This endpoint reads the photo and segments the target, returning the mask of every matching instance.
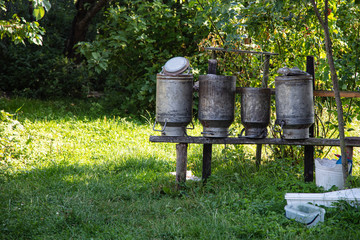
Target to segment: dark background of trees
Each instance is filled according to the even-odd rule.
[[[92,91],[104,92],[104,96],[99,100],[103,107],[119,115],[142,114],[146,111],[154,112],[155,102],[156,75],[167,60],[175,56],[184,56],[190,59],[196,79],[198,75],[206,73],[208,54],[202,50],[205,46],[220,47],[234,47],[242,49],[276,52],[280,55],[271,59],[270,79],[269,83],[271,88],[278,68],[285,65],[290,67],[297,66],[304,69],[306,55],[314,55],[316,59],[316,67],[317,89],[331,90],[330,73],[326,58],[323,34],[315,15],[310,1],[218,1],[204,1],[190,0],[184,1],[166,0],[136,1],[122,0],[114,1],[78,0],[75,5],[72,1],[53,0],[51,8],[39,22],[46,30],[42,46],[14,44],[11,40],[5,38],[0,41],[0,90],[12,96],[21,96],[35,98],[84,98]],[[358,90],[359,80],[360,53],[359,6],[355,1],[330,1],[329,27],[333,42],[335,64],[338,71],[341,90]],[[262,55],[220,55],[219,74],[237,74],[239,86],[259,86],[261,77]],[[7,2],[8,12],[1,12],[3,18],[10,18],[14,12],[32,21],[27,0]],[[334,102],[319,100],[318,112],[326,111],[335,114]],[[360,104],[356,101],[345,100],[345,106],[349,109],[348,113],[359,112]],[[348,119],[358,116],[348,114]],[[251,38],[251,45],[245,43]],[[221,39],[215,29],[221,34]]]
[[[109,108],[113,108],[115,112],[121,115],[130,113],[135,114],[153,109],[156,80],[156,73],[161,72],[161,66],[170,58],[176,56],[193,56],[198,49],[197,43],[208,34],[208,28],[201,26],[195,27],[196,11],[184,6],[178,2],[170,1],[117,1],[109,1],[79,0],[75,5],[71,1],[53,0],[51,9],[39,22],[46,30],[43,42],[43,46],[14,44],[8,39],[3,39],[0,43],[0,90],[9,95],[43,99],[65,97],[84,98],[90,91],[98,91],[105,92],[102,103]],[[14,12],[30,21],[32,17],[29,13],[28,1],[18,1],[10,4],[5,17],[10,17]],[[81,52],[73,48],[80,41],[86,41]],[[85,15],[97,7],[90,17]],[[80,23],[87,16],[86,23],[81,25]]]

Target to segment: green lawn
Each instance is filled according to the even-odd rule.
[[[49,101],[45,102],[25,99],[0,100],[0,108],[15,115],[8,118],[3,111],[1,124],[0,181],[0,239],[326,239],[360,239],[360,211],[343,203],[337,208],[326,208],[325,223],[310,228],[284,217],[284,194],[288,192],[323,192],[313,183],[303,183],[303,164],[288,158],[274,160],[270,154],[264,159],[260,170],[256,170],[253,156],[254,146],[214,146],[212,176],[204,187],[201,182],[188,181],[182,191],[177,190],[174,177],[168,173],[175,170],[175,144],[149,143],[149,136],[154,134],[151,124],[153,120],[148,117],[142,121],[105,115],[100,105],[94,102]],[[188,148],[188,167],[196,176],[201,176],[202,147],[194,144]],[[355,148],[353,187],[359,187],[358,150]],[[201,127],[197,122],[193,135],[200,135]]]

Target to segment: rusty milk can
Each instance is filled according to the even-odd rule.
[[[222,138],[228,136],[228,129],[234,120],[235,102],[236,80],[236,76],[226,76],[213,74],[199,75],[199,103],[198,116],[203,128],[202,136],[209,137],[217,137]]]
[[[314,122],[313,84],[312,76],[304,72],[297,68],[287,69],[289,68],[281,68],[278,72],[283,74],[283,76],[276,76],[275,81],[276,114],[277,119],[275,123],[281,126],[283,133],[283,138],[288,139],[304,139],[309,138],[309,128]]]
[[[245,131],[245,137],[252,138],[265,138],[267,135],[267,127],[270,122],[270,113],[271,91],[269,88],[242,88],[241,93],[241,122],[244,127],[240,135]]]
[[[187,126],[192,120],[193,86],[193,75],[184,72],[189,69],[189,61],[183,57],[175,57],[166,62],[161,73],[157,74],[156,97],[156,119],[153,130],[157,131],[161,131],[162,135],[167,136],[187,136],[186,130]],[[160,123],[162,130],[156,130],[155,127],[156,122]]]

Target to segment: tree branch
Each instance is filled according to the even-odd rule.
[[[99,0],[101,1],[97,1],[86,14],[84,18],[79,22],[79,25],[84,26],[88,25],[88,24],[95,15],[111,0]]]
[[[324,22],[325,26],[328,26],[328,8],[329,10],[328,5],[328,0],[325,0],[324,16],[325,21],[324,19]]]
[[[315,1],[316,0],[311,0],[315,13],[315,14],[317,17],[319,21],[323,28],[325,25],[324,20],[323,20],[319,11],[317,7],[317,5]]]

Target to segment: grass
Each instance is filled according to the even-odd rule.
[[[149,136],[153,134],[150,117],[142,121],[105,115],[100,105],[95,102],[91,103],[64,101],[43,102],[38,100],[16,99],[10,100],[0,99],[0,109],[16,114],[12,117],[2,114],[0,166],[0,239],[325,239],[359,239],[360,211],[343,203],[336,208],[326,208],[325,223],[310,228],[284,217],[284,193],[289,192],[323,192],[313,183],[303,183],[303,165],[287,158],[274,160],[271,156],[264,160],[258,171],[255,166],[252,146],[214,146],[212,169],[212,176],[204,187],[201,182],[188,181],[184,189],[177,190],[174,176],[168,174],[176,168],[175,144],[149,143]],[[188,169],[201,176],[202,147],[194,144],[188,149]],[[353,185],[359,186],[358,158],[354,159]],[[193,135],[200,135],[201,127],[197,122]]]

